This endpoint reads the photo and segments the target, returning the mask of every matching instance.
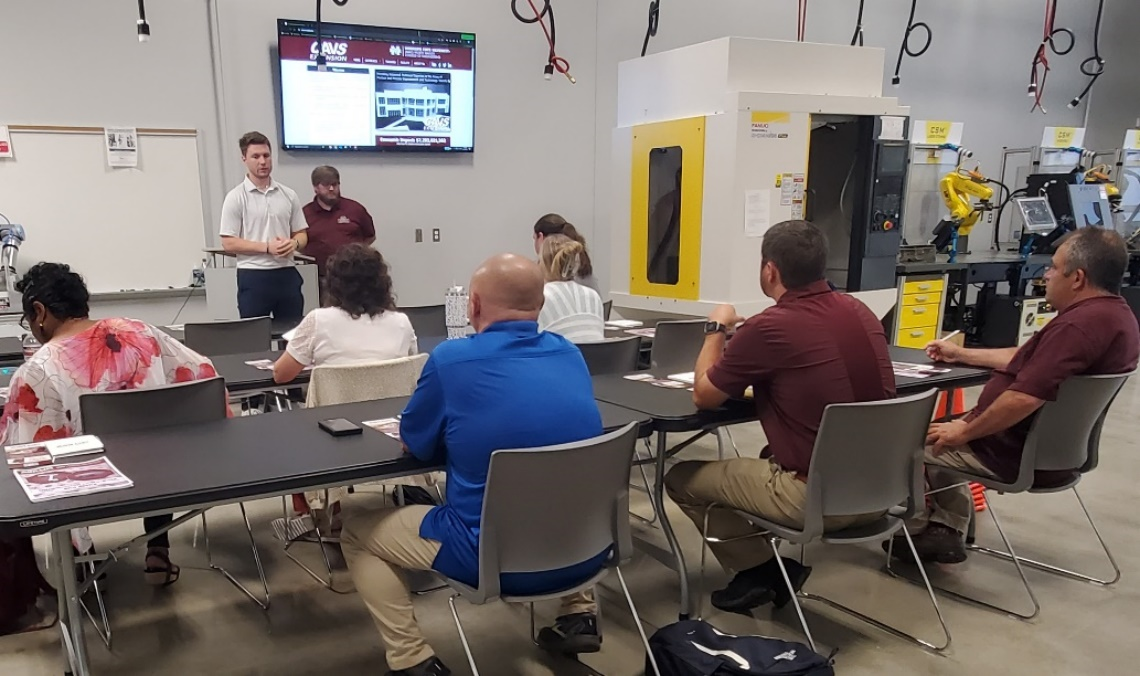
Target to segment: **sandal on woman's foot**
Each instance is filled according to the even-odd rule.
[[[167,550],[163,548],[153,548],[148,550],[145,561],[144,576],[145,582],[150,585],[166,587],[179,580],[180,568],[171,562]]]

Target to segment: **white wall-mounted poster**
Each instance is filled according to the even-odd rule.
[[[108,165],[112,167],[138,167],[138,138],[136,128],[105,127],[104,134]]]

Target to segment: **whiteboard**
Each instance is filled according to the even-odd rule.
[[[0,213],[25,227],[28,236],[19,253],[18,268],[21,273],[40,261],[64,262],[84,276],[91,293],[188,287],[194,267],[200,267],[205,237],[202,192],[196,135],[191,134],[169,135],[138,133],[139,157],[138,168],[108,168],[102,133],[23,131],[11,129],[14,158],[0,160]]]

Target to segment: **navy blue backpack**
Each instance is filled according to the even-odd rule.
[[[662,676],[835,676],[832,661],[818,654],[804,644],[753,635],[737,636],[723,633],[703,621],[685,620],[660,628],[650,639],[650,648]],[[653,675],[652,666],[647,657],[645,674]]]

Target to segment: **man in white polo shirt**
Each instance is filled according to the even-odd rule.
[[[276,319],[300,321],[304,314],[301,276],[295,268],[292,257],[295,252],[303,249],[307,242],[307,224],[303,214],[303,206],[295,191],[271,179],[272,153],[269,139],[261,132],[249,132],[242,136],[239,143],[247,173],[243,182],[228,193],[223,203],[220,232],[223,248],[237,257],[238,307],[241,318],[271,316]]]

